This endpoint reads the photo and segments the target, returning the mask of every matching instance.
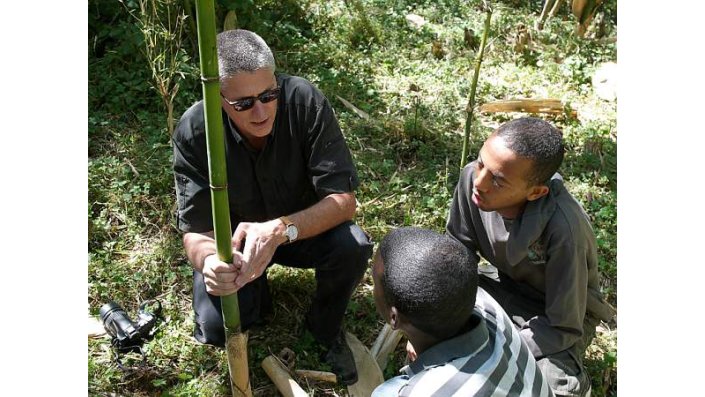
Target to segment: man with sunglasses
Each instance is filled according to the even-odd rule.
[[[316,290],[303,325],[324,348],[322,357],[346,385],[357,381],[357,373],[352,355],[344,339],[342,323],[348,301],[363,275],[372,252],[372,244],[361,228],[352,222],[356,209],[355,189],[359,183],[351,155],[329,103],[321,92],[305,79],[276,73],[272,52],[260,36],[245,30],[232,30],[220,33],[217,37],[222,111],[225,143],[231,223],[233,227],[233,263],[219,262],[213,235],[203,104],[199,101],[184,113],[173,135],[177,206],[177,225],[184,233],[183,242],[187,256],[193,267],[193,306],[195,314],[195,338],[202,343],[223,346],[225,339],[219,298],[237,291],[243,329],[263,324],[265,315],[271,313],[272,305],[266,278],[266,268],[273,263],[300,268],[315,268]]]

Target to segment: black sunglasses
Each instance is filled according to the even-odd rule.
[[[221,97],[238,112],[247,110],[253,107],[256,100],[258,100],[263,103],[267,103],[277,99],[281,89],[280,86],[272,89],[265,91],[255,97],[248,97],[240,99],[233,101],[229,101],[221,92]]]

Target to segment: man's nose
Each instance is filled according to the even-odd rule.
[[[491,186],[491,174],[485,169],[481,169],[483,170],[478,171],[475,178],[473,182],[474,186],[478,191],[483,192],[488,191]]]
[[[257,120],[255,121],[260,121],[265,117],[266,113],[265,104],[264,104],[259,100],[255,100],[254,104],[252,108],[252,116]]]

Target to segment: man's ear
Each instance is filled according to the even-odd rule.
[[[538,199],[548,194],[549,190],[548,186],[547,186],[543,184],[539,184],[541,185],[536,185],[531,188],[527,198],[528,201],[533,201]]]
[[[400,323],[399,318],[399,314],[396,308],[397,307],[392,306],[390,310],[389,322],[392,329],[395,329],[393,330],[399,329]]]

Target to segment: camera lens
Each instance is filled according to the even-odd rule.
[[[102,322],[105,323],[106,319],[111,312],[115,310],[121,310],[122,312],[122,308],[116,303],[111,301],[110,302],[105,304],[100,308],[99,313]]]
[[[102,306],[99,312],[101,319],[106,330],[110,335],[117,338],[120,343],[126,340],[131,340],[137,331],[134,325],[125,312],[117,303],[111,301]]]

